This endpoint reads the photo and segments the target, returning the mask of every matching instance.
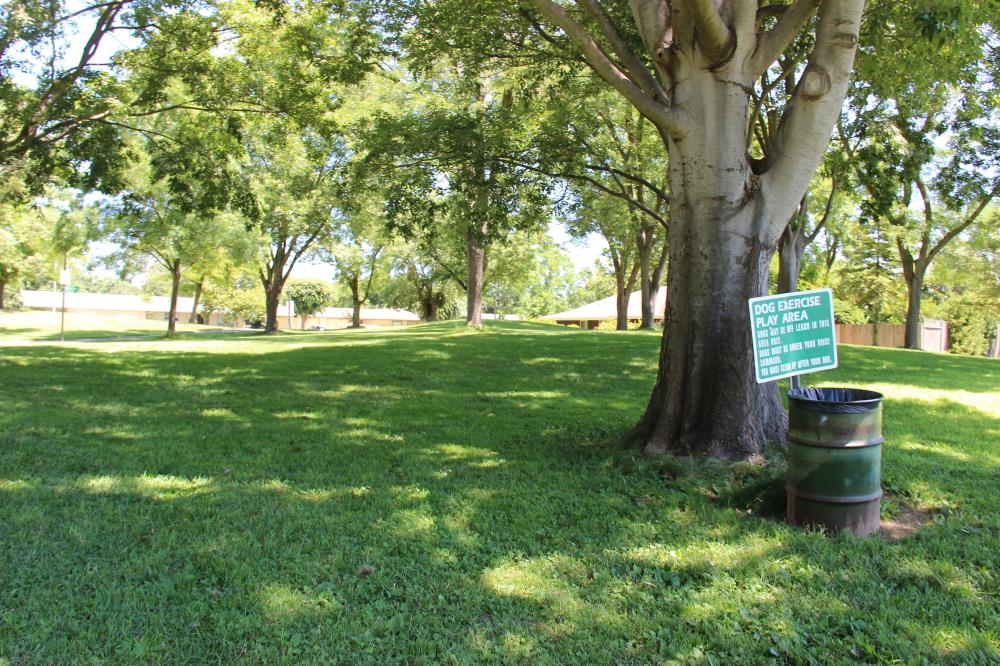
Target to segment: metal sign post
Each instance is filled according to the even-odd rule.
[[[762,383],[790,377],[793,389],[800,386],[798,375],[836,368],[837,358],[832,293],[829,288],[749,299],[749,304],[756,382]]]

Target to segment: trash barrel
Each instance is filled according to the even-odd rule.
[[[789,390],[789,455],[787,479],[787,521],[795,526],[816,525],[837,531],[846,529],[856,536],[868,536],[878,533],[880,525],[882,418],[882,393],[860,389],[803,387]]]

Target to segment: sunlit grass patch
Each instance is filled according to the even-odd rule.
[[[809,377],[808,382],[873,388],[885,393],[884,481],[894,501],[922,510],[927,522],[901,541],[861,540],[790,528],[725,500],[759,468],[693,460],[648,460],[614,444],[639,415],[652,384],[659,341],[655,333],[602,334],[545,325],[499,322],[476,332],[448,322],[399,330],[218,336],[182,339],[3,346],[0,357],[0,658],[15,663],[242,661],[257,663],[717,663],[1000,663],[1000,507],[1000,376],[995,362],[910,352],[844,347],[839,370]]]

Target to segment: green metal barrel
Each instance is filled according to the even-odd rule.
[[[868,536],[878,533],[880,525],[882,418],[882,394],[861,389],[805,387],[789,390],[789,452],[787,521],[794,525],[817,525],[834,530],[850,530],[855,536]]]

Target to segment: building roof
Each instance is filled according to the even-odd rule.
[[[72,310],[92,310],[126,312],[144,312],[169,313],[170,297],[117,294],[103,294],[67,291],[66,296],[66,308]],[[47,309],[62,306],[62,291],[42,291],[22,290],[20,294],[25,307]],[[406,310],[387,308],[361,308],[361,316],[362,320],[380,320],[416,322],[420,320],[419,316]],[[328,308],[312,317],[350,320],[353,313],[352,308]],[[192,297],[177,297],[177,312],[189,314],[195,302]],[[285,304],[278,309],[278,316],[285,316],[289,310]],[[199,311],[203,310],[199,303]]]
[[[616,320],[617,314],[616,295],[606,298],[563,312],[543,316],[538,319],[545,321],[593,321]],[[635,291],[630,294],[628,305],[628,319],[642,319],[641,291]],[[654,317],[658,319],[663,317],[666,306],[667,287],[661,286],[657,294],[654,304]]]
[[[66,296],[66,308],[76,310],[95,310],[129,312],[157,312],[165,314],[169,312],[170,301],[169,297],[120,294],[103,294],[67,291]],[[45,309],[62,306],[62,291],[43,291],[23,290],[20,293],[24,307]],[[195,301],[190,297],[177,297],[177,311],[182,313],[191,311]]]
[[[416,322],[420,320],[419,316],[406,310],[390,308],[361,308],[360,315],[362,320],[376,320],[409,321]],[[320,318],[341,319],[350,320],[353,315],[353,309],[349,308],[329,307],[311,316],[311,318]]]

